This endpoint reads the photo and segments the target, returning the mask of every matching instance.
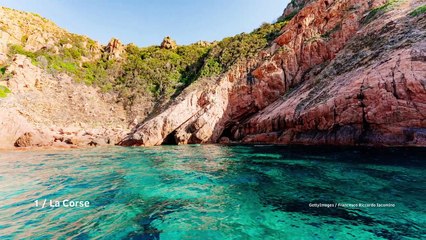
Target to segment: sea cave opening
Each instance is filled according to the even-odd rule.
[[[235,140],[233,132],[233,125],[230,124],[230,125],[226,127],[223,131],[221,135],[221,138],[225,137],[231,140]]]
[[[167,136],[163,141],[162,145],[178,145],[177,141],[175,137],[175,136],[177,132],[175,131],[172,132],[168,135]]]

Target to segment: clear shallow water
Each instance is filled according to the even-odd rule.
[[[168,146],[152,148],[118,148],[46,152],[28,152],[0,153],[0,239],[49,239],[53,238],[92,239],[417,239],[426,238],[426,188],[426,149],[337,149],[240,146]],[[35,200],[43,201],[44,199],[61,201],[66,199],[90,201],[89,208],[47,208],[36,207]],[[319,208],[309,207],[309,203],[392,203],[396,207],[380,208],[355,207]]]

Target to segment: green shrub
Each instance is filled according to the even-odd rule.
[[[200,77],[206,77],[218,75],[223,71],[221,64],[215,59],[213,58],[209,58],[204,65],[200,72]]]
[[[122,73],[116,82],[117,88],[122,89],[128,88],[133,90],[126,95],[130,95],[134,98],[145,95],[148,93],[157,98],[171,95],[183,87],[188,85],[198,78],[199,69],[202,67],[203,61],[202,61],[209,51],[210,47],[193,44],[194,45],[180,46],[174,50],[168,50],[155,46],[140,48],[134,45],[129,45],[126,49],[127,58],[122,68]]]
[[[84,51],[82,49],[75,47],[71,47],[73,48],[65,49],[64,50],[64,57],[69,59],[80,60],[83,55],[84,55]]]
[[[4,22],[0,21],[1,26],[0,24],[0,30],[8,33],[9,27],[7,25],[6,26]]]
[[[195,44],[186,46],[180,46],[176,49],[172,50],[166,50],[156,46],[140,48],[134,45],[127,46],[126,51],[126,59],[121,68],[121,74],[115,78],[109,87],[117,91],[123,96],[131,101],[141,96],[150,95],[160,99],[166,98],[174,94],[178,93],[184,88],[201,77],[209,77],[216,76],[228,70],[233,64],[242,59],[255,57],[258,52],[265,47],[278,36],[281,29],[285,23],[278,23],[274,24],[264,24],[259,28],[249,34],[243,33],[234,37],[226,38],[214,45],[210,46],[204,46]]]
[[[76,63],[70,62],[68,62],[62,61],[56,58],[54,58],[51,62],[51,68],[58,71],[63,71],[69,73],[75,74],[77,71],[77,67]]]
[[[21,41],[22,45],[25,45],[28,40],[29,37],[27,35],[23,35],[21,38]]]
[[[369,23],[374,20],[379,16],[393,9],[396,5],[402,1],[403,0],[388,0],[386,3],[379,7],[373,9],[369,12],[367,16],[363,18],[362,23],[365,24]]]
[[[296,10],[294,11],[285,17],[282,16],[278,18],[277,22],[279,23],[280,22],[288,22],[294,18],[299,12],[299,10]]]
[[[330,36],[336,32],[340,31],[342,28],[341,22],[340,24],[338,24],[331,30],[321,35],[321,38],[328,40],[332,37]]]
[[[207,57],[204,65],[201,69],[200,76],[205,77],[209,77],[217,75],[229,69],[230,66],[242,59],[255,57],[258,52],[265,47],[272,41],[278,37],[282,28],[287,23],[283,22],[278,22],[274,24],[261,24],[263,25],[249,34],[243,33],[233,37],[225,38],[214,47],[212,48]]]
[[[424,6],[421,6],[417,8],[409,14],[411,15],[409,16],[415,17],[423,14],[426,13],[426,5],[422,5]]]
[[[47,66],[43,66],[49,70],[55,72],[63,72],[76,77],[77,80],[81,80],[87,82],[81,76],[85,76],[84,69],[79,67],[79,62],[81,58],[81,50],[77,49],[78,48],[63,49],[61,53],[57,54],[52,53],[47,50],[40,50],[36,52],[31,52],[26,50],[20,45],[12,45],[10,48],[10,54],[20,54],[26,56],[31,59],[34,65],[41,65],[38,61],[40,57],[44,57],[48,62]]]
[[[280,22],[273,24],[264,24],[250,34],[243,33],[236,36],[224,39],[216,44],[206,45],[193,44],[186,46],[180,46],[176,49],[168,50],[155,46],[140,48],[132,44],[127,46],[122,61],[110,60],[107,55],[93,61],[82,63],[82,56],[90,57],[90,50],[96,43],[84,37],[72,34],[68,34],[59,41],[61,47],[58,52],[52,52],[48,49],[32,52],[27,51],[20,45],[11,46],[10,54],[21,54],[30,58],[34,64],[38,65],[53,73],[62,72],[69,74],[77,81],[90,85],[98,85],[102,91],[113,91],[118,94],[125,106],[130,106],[141,97],[151,96],[160,101],[165,100],[180,92],[187,86],[202,77],[210,77],[219,75],[227,71],[232,65],[240,60],[254,57],[273,40],[278,36],[281,29],[286,23]],[[68,43],[72,47],[65,48]]]
[[[36,53],[25,50],[21,45],[12,45],[10,48],[10,52],[8,53],[13,55],[15,54],[19,54],[24,55],[28,57],[34,61],[36,60],[37,56],[37,54]]]
[[[12,92],[6,87],[1,85],[0,86],[0,98],[4,98],[7,97],[8,94]]]

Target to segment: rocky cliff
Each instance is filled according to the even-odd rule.
[[[54,147],[65,148],[81,146],[110,145],[117,143],[128,129],[128,118],[122,105],[116,103],[117,96],[113,93],[105,93],[95,86],[90,86],[76,81],[76,77],[63,69],[74,70],[78,65],[101,58],[103,47],[98,43],[86,37],[72,34],[65,31],[46,19],[34,14],[14,10],[0,7],[0,89],[7,89],[7,93],[0,97],[0,149],[18,147]],[[77,62],[69,62],[60,58],[61,54],[80,54],[80,50],[84,51],[85,55],[79,55]],[[80,45],[77,49],[76,42]]]
[[[114,101],[115,95],[100,93],[97,88],[75,83],[71,77],[65,74],[55,76],[32,64],[30,59],[22,55],[16,55],[5,72],[8,81],[0,81],[0,85],[5,84],[11,92],[8,97],[0,100],[0,148],[25,147],[54,147],[65,148],[78,146],[99,145],[112,145],[118,142],[123,136],[128,127],[124,108]]]
[[[425,4],[419,0],[394,1],[376,0],[366,1],[344,0],[340,1],[326,0],[310,1],[292,1],[281,19],[286,22],[279,35],[266,47],[253,56],[236,62],[225,72],[216,77],[201,79],[182,93],[167,109],[139,125],[122,141],[122,145],[137,145],[148,146],[165,144],[210,143],[231,141],[249,143],[316,144],[351,145],[359,144],[380,145],[426,145],[426,18],[423,11],[415,11]]]
[[[269,70],[278,63],[284,65],[283,72],[290,81],[285,96],[236,127],[233,137],[244,142],[263,142],[311,144],[340,144],[347,145],[358,144],[393,145],[426,145],[426,139],[426,88],[426,54],[426,22],[424,17],[414,17],[409,14],[419,6],[420,1],[401,1],[380,16],[368,22],[371,12],[366,15],[353,14],[347,21],[342,21],[341,28],[344,32],[335,31],[330,39],[318,40],[314,46],[295,45],[302,50],[300,55],[295,54],[299,64],[293,65],[288,63],[288,54],[280,55],[280,60],[266,63],[254,73],[260,79],[269,79],[277,72]],[[281,46],[292,44],[287,34],[283,34],[275,41]],[[358,1],[349,2],[342,10],[352,8]],[[310,16],[298,15],[295,20],[300,22]],[[314,66],[323,63],[327,64],[323,68],[310,70]],[[322,16],[322,12],[317,12],[316,16]],[[314,50],[306,52],[305,47]],[[293,87],[292,91],[287,91]]]
[[[68,147],[114,145],[129,132],[130,128],[167,106],[170,100],[199,77],[204,58],[215,43],[201,42],[185,46],[179,46],[168,36],[160,46],[140,47],[133,44],[123,44],[120,40],[113,38],[105,46],[85,36],[70,33],[50,21],[36,14],[0,7],[0,149],[18,147]]]
[[[244,33],[211,43],[201,41],[191,45],[179,46],[168,36],[160,45],[141,48],[133,44],[125,45],[114,38],[104,46],[86,37],[70,33],[38,15],[0,7],[0,148],[44,146],[65,147],[108,145],[119,144],[125,146],[151,146],[165,144],[219,143],[263,143],[296,144],[426,146],[426,27],[425,2],[418,0],[374,0],[366,1],[344,0],[295,0],[290,3],[276,23],[263,25],[250,33]]]

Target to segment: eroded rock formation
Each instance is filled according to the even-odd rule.
[[[109,60],[114,59],[121,59],[122,57],[122,55],[125,51],[125,47],[121,42],[119,39],[113,38],[109,41],[109,42],[105,48],[105,51]]]
[[[8,53],[10,46],[18,45],[21,46],[27,51],[35,52],[42,50],[48,50],[53,52],[58,51],[58,47],[62,45],[64,47],[71,47],[76,44],[79,44],[88,49],[91,54],[90,58],[95,59],[100,57],[102,48],[100,44],[84,36],[80,36],[70,33],[59,27],[54,23],[36,14],[15,10],[0,6],[0,54]]]
[[[291,17],[292,15],[296,15],[310,0],[292,0],[285,9],[281,18],[284,19]]]
[[[127,119],[123,107],[115,103],[114,98],[111,94],[103,94],[96,88],[73,82],[72,78],[64,74],[54,76],[45,70],[33,65],[30,59],[22,55],[15,55],[10,65],[8,66],[0,85],[6,86],[13,92],[6,98],[0,99],[0,149],[18,147],[66,147],[87,146],[91,144],[101,145],[116,144],[124,135],[127,130]]]
[[[165,143],[180,144],[218,142],[220,138],[249,143],[326,144],[348,145],[357,144],[402,145],[425,145],[426,122],[425,118],[426,106],[426,64],[425,59],[426,20],[423,16],[413,17],[408,14],[420,5],[421,1],[407,1],[397,4],[379,16],[371,17],[371,11],[385,4],[385,0],[362,1],[348,0],[339,1],[319,0],[303,2],[304,8],[282,29],[282,33],[269,48],[260,52],[257,57],[237,64],[217,79],[204,79],[189,88],[164,112],[138,126],[122,141],[121,145],[139,145],[150,146]]]
[[[160,46],[163,49],[175,49],[177,48],[177,44],[176,43],[171,37],[168,36],[164,38]]]
[[[306,71],[310,66],[305,63],[298,68],[304,76],[288,69],[291,64],[284,64],[284,71],[291,72],[290,76],[284,79],[292,79],[296,81],[295,89],[262,111],[253,116],[244,123],[239,125],[233,136],[244,142],[260,142],[314,144],[340,144],[344,145],[359,144],[402,145],[425,145],[426,113],[426,64],[424,60],[426,41],[426,22],[424,18],[412,18],[408,13],[419,4],[415,1],[407,1],[377,20],[364,26],[351,38],[356,28],[354,24],[342,24],[342,29],[354,29],[349,35],[341,34],[333,40],[325,42],[326,46],[318,47],[330,53],[328,66],[319,70]],[[263,71],[257,76],[263,80],[275,75],[274,71]],[[345,41],[346,38],[351,39],[341,51],[333,52],[334,47]],[[328,55],[311,55],[309,63],[319,64],[319,58]],[[285,33],[275,41],[281,45],[287,44]],[[271,63],[266,63],[261,69],[271,69]],[[298,59],[307,59],[302,54]],[[284,54],[280,59],[287,59]],[[301,52],[306,55],[306,50]]]

